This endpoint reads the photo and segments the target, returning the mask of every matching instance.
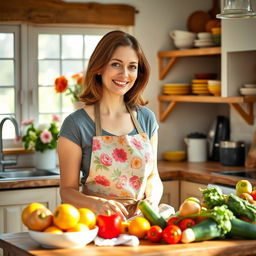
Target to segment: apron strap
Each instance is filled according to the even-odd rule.
[[[96,131],[96,136],[101,136],[102,134],[102,130],[100,116],[100,105],[98,101],[94,106],[95,123]],[[132,121],[136,129],[139,134],[144,133],[144,132],[139,123],[135,117],[132,111],[128,105],[126,105],[126,107],[131,116]]]
[[[95,123],[96,131],[96,136],[101,136],[102,132],[100,117],[100,106],[98,101],[94,106]]]
[[[132,111],[128,105],[126,105],[126,107],[131,116],[132,120],[134,125],[137,130],[137,132],[141,134],[141,133],[145,133],[144,132],[139,123],[135,117]]]

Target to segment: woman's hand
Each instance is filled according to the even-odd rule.
[[[129,214],[127,210],[124,206],[124,205],[114,200],[99,199],[100,203],[99,201],[98,212],[98,214],[106,215],[108,212],[109,210],[111,214],[116,214],[120,215],[123,220],[126,220],[126,216]]]

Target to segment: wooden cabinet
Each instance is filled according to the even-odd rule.
[[[26,231],[26,227],[22,224],[21,217],[22,210],[30,203],[34,202],[38,202],[43,204],[51,210],[53,211],[59,202],[58,192],[58,188],[53,187],[53,188],[24,189],[20,190],[16,190],[0,191],[0,233],[8,233]]]
[[[161,203],[165,203],[170,205],[173,206],[176,211],[178,210],[179,204],[179,196],[180,192],[179,185],[179,181],[177,180],[173,180],[175,181],[164,181],[163,184],[164,189],[163,191],[163,195],[161,201]]]
[[[180,184],[180,201],[181,203],[187,198],[191,197],[195,197],[199,199],[200,200],[202,200],[202,192],[198,189],[201,188],[203,189],[207,187],[207,185],[205,184],[191,182],[185,181],[181,181]]]

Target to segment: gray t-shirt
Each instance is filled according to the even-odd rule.
[[[64,121],[60,130],[59,136],[65,137],[75,143],[82,148],[82,155],[81,170],[83,174],[81,181],[83,183],[85,182],[89,174],[90,163],[91,159],[92,145],[92,137],[96,136],[95,125],[94,121],[90,117],[84,109],[79,109],[66,117]],[[149,138],[151,138],[159,127],[154,113],[146,107],[139,106],[136,108],[137,112],[137,118],[140,125],[143,131],[148,134]],[[102,135],[105,136],[116,136],[108,132],[102,129]],[[129,135],[139,134],[135,128]]]

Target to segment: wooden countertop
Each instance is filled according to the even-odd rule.
[[[224,166],[217,162],[192,163],[188,162],[176,162],[162,161],[158,161],[158,169],[162,180],[169,180],[173,179],[193,181],[193,182],[209,184],[207,183],[213,183],[231,186],[235,186],[236,182],[242,178],[236,177],[212,174],[213,171],[216,172],[232,170],[236,170],[247,169],[244,167],[230,167]],[[40,179],[36,179],[26,180],[12,180],[6,181],[0,179],[0,190],[16,189],[27,188],[50,187],[54,187],[59,186],[59,178]],[[256,186],[256,179],[250,179],[253,186]]]
[[[213,256],[217,255],[220,256],[233,255],[240,256],[256,255],[256,240],[222,240],[206,241],[188,244],[180,244],[172,245],[163,243],[161,244],[157,244],[151,243],[145,240],[140,240],[140,245],[136,247],[128,246],[107,247],[105,246],[100,247],[96,246],[92,243],[83,248],[77,249],[45,249],[32,240],[27,232],[20,233],[6,234],[0,235],[0,247],[4,249],[4,255],[13,256],[19,255],[20,256],[32,256],[30,255],[39,256],[80,256],[84,255],[89,256],[105,256],[109,255],[114,256],[133,256],[137,255],[144,256],[206,256],[204,255]]]

